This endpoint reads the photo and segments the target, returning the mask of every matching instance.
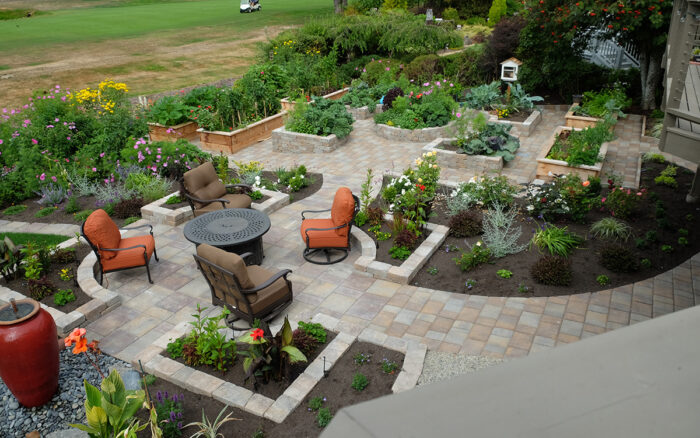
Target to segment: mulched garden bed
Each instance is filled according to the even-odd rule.
[[[633,229],[633,234],[623,245],[633,251],[641,259],[646,258],[651,261],[651,268],[639,270],[631,273],[614,273],[599,264],[599,252],[607,242],[589,236],[590,224],[605,217],[610,217],[610,213],[593,210],[588,213],[587,223],[581,224],[566,220],[554,221],[555,226],[564,226],[587,240],[568,257],[572,261],[573,277],[572,285],[568,287],[547,286],[535,283],[530,274],[530,267],[544,254],[535,245],[519,253],[494,260],[494,264],[485,264],[463,273],[453,259],[461,255],[459,249],[468,249],[483,237],[479,236],[464,239],[448,236],[445,242],[427,262],[412,281],[413,285],[454,292],[488,296],[554,296],[605,290],[650,278],[681,264],[700,251],[700,233],[697,225],[700,221],[700,207],[685,202],[685,197],[692,183],[694,173],[679,167],[677,177],[678,189],[655,184],[654,179],[667,165],[650,162],[642,165],[641,186],[656,194],[665,207],[667,224],[660,228],[657,223],[656,205],[648,194],[641,203],[638,213],[626,221]],[[518,223],[523,227],[519,243],[528,243],[539,224],[521,211]],[[447,225],[449,217],[443,200],[438,199],[434,207],[437,215],[431,218],[431,222]],[[642,249],[636,247],[634,238],[643,237],[647,231],[655,231],[658,237],[657,241]],[[678,244],[680,228],[689,230],[688,243],[685,247]],[[505,279],[495,275],[500,268],[510,270],[513,274],[511,278]],[[600,275],[607,275],[610,280],[610,284],[600,285],[595,279]],[[475,285],[468,291],[465,284],[468,279],[476,280]],[[673,252],[661,252],[662,245],[672,245]],[[518,291],[521,284],[528,287],[527,292]],[[517,199],[522,211],[525,206],[524,200]],[[437,274],[429,274],[430,268],[437,268]]]
[[[376,261],[383,262],[395,266],[399,266],[406,260],[401,260],[392,258],[388,251],[394,246],[393,234],[389,239],[382,241],[377,240],[375,233],[368,230],[371,226],[368,222],[359,228],[361,228],[375,243],[377,247],[376,252]],[[418,238],[414,246],[414,250],[420,246],[426,238],[430,235],[431,231],[426,228]],[[386,232],[391,233],[392,229],[392,224],[389,222],[384,222],[381,228],[381,232]]]
[[[256,391],[253,386],[254,380],[252,377],[247,383],[244,382],[245,374],[243,367],[243,357],[239,355],[236,359],[233,364],[229,365],[227,371],[223,373],[207,365],[203,365],[192,368],[234,384],[248,389],[270,398],[275,399],[282,394],[296,377],[302,373],[306,368],[323,350],[335,337],[337,334],[327,330],[326,344],[320,344],[313,354],[307,357],[307,362],[303,362],[292,365],[291,370],[290,380],[275,381],[274,379],[265,384],[261,377]],[[247,344],[237,343],[238,351],[245,350],[249,347]],[[184,358],[175,358],[180,363],[185,364]]]
[[[513,122],[523,122],[532,114],[533,110],[528,110],[526,111],[522,111],[510,113],[507,117],[501,118],[501,120],[503,120]],[[497,115],[496,111],[491,114]]]
[[[54,305],[54,295],[49,295],[38,301],[41,303],[65,313],[69,313],[92,299],[92,298],[83,292],[77,284],[77,271],[80,263],[91,251],[88,245],[81,245],[76,248],[76,261],[65,263],[58,263],[54,261],[50,266],[48,272],[44,272],[48,280],[52,282],[56,287],[56,289],[72,289],[75,296],[76,300],[61,306]],[[0,279],[0,284],[9,288],[29,298],[32,298],[29,291],[28,281],[24,276],[24,272],[20,269],[17,278],[8,283]],[[67,281],[60,280],[60,271],[65,268],[70,268],[73,275],[74,279]]]
[[[384,373],[379,363],[385,358],[396,363],[400,369],[403,363],[403,354],[370,343],[355,342],[337,362],[329,372],[328,377],[321,380],[295,410],[280,425],[236,408],[228,407],[226,412],[233,412],[232,417],[241,420],[228,422],[219,430],[224,437],[253,437],[256,432],[263,431],[265,438],[288,437],[318,437],[323,430],[317,423],[317,412],[309,409],[309,401],[316,397],[326,398],[323,407],[329,408],[332,415],[336,415],[341,408],[391,394],[391,388],[399,372],[393,374]],[[184,412],[182,421],[184,425],[202,420],[202,411],[212,422],[225,405],[211,398],[192,393],[159,378],[155,383],[149,386],[150,396],[155,397],[158,391],[184,395]],[[359,372],[363,374],[370,380],[368,385],[362,392],[351,388],[354,375]],[[358,353],[371,354],[370,363],[358,366],[353,359]],[[141,423],[147,421],[147,412],[141,409],[137,416]],[[195,427],[183,429],[183,436],[190,436],[197,431]],[[150,432],[148,428],[138,434],[138,438],[150,438]]]
[[[296,192],[292,192],[285,187],[280,187],[279,192],[290,194],[290,203],[297,202],[310,196],[317,192],[323,186],[323,174],[311,172],[307,172],[305,177],[310,184]],[[262,179],[277,183],[278,179],[277,174],[272,171],[264,170],[262,173]],[[238,178],[237,170],[229,170],[229,175]]]

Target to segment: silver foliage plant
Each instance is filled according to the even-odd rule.
[[[81,197],[85,197],[89,196],[94,195],[97,189],[97,184],[90,180],[86,175],[75,172],[68,172],[67,177],[68,181],[71,185],[72,191],[74,195]]]
[[[449,193],[445,193],[446,203],[450,215],[454,216],[460,212],[467,210],[478,203],[478,196],[472,191],[466,189],[466,185],[462,184],[459,188],[453,190]]]
[[[522,226],[514,227],[515,219],[518,213],[517,208],[508,208],[498,203],[494,203],[492,207],[484,214],[483,221],[483,240],[486,245],[491,251],[493,257],[500,258],[510,254],[514,254],[523,251],[527,246],[527,244],[518,244],[518,240],[522,234]]]

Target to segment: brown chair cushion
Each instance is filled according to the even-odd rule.
[[[107,248],[114,249],[119,248],[121,237],[118,227],[104,210],[98,209],[89,215],[83,226],[83,231],[92,244],[98,248]],[[100,256],[102,260],[108,260],[116,257],[116,253],[107,251],[100,251]]]
[[[144,253],[143,248],[136,248],[124,251],[112,252],[106,251],[102,253],[115,254],[112,258],[102,260],[102,266],[105,271],[109,271],[139,266],[145,266]],[[150,259],[155,247],[155,240],[151,234],[121,239],[117,248],[127,248],[138,245],[145,245],[146,249],[147,259]]]
[[[272,306],[289,298],[289,290],[286,281],[282,278],[278,278],[273,284],[258,292],[247,296],[251,303],[252,311],[258,313]],[[262,284],[272,277],[276,272],[270,271],[256,265],[248,266],[248,274],[256,287]]]
[[[196,168],[188,171],[183,175],[185,188],[191,195],[197,198],[205,200],[211,200],[221,198],[226,194],[226,189],[224,184],[219,180],[215,169],[211,162],[205,162]],[[198,207],[200,203],[195,203]]]
[[[197,254],[201,257],[218,266],[232,273],[238,280],[242,289],[250,289],[254,287],[254,282],[250,279],[248,270],[251,268],[245,266],[243,259],[239,255],[225,251],[207,244],[202,244],[197,247]]]
[[[309,248],[344,248],[348,246],[348,241],[347,236],[339,236],[335,230],[321,231],[311,230],[309,233]],[[331,219],[306,219],[302,221],[301,232],[302,239],[306,244],[306,230],[309,228],[330,228],[335,226]]]
[[[242,194],[227,194],[222,198],[230,201],[226,206],[226,208],[250,208],[252,200],[248,195]],[[199,216],[205,213],[222,209],[222,204],[219,202],[215,202],[202,207],[197,208],[194,212],[195,216]]]
[[[341,187],[336,192],[331,210],[331,216],[334,226],[338,226],[349,223],[352,219],[355,206],[351,191],[346,187]],[[344,227],[334,231],[339,236],[347,236],[348,232],[348,227]]]

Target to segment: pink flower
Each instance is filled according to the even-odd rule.
[[[3,140],[1,138],[0,140],[0,144],[3,144]]]
[[[103,152],[99,154],[100,158],[103,158],[105,154],[104,152]]]
[[[53,182],[57,182],[57,180],[56,176],[52,176],[51,178]]]
[[[97,170],[94,166],[92,169],[93,172],[96,172]]]
[[[366,72],[366,70],[364,67],[362,71],[363,73]]]
[[[66,163],[69,163],[71,161],[67,158],[65,158]]]
[[[605,198],[605,197],[601,199],[601,203],[604,203],[605,202],[607,198]]]
[[[38,141],[37,140],[32,138],[32,140],[31,140],[33,144],[38,144]]]
[[[461,117],[462,114],[458,112],[457,114],[456,112],[456,117],[458,118],[462,118]]]
[[[642,196],[642,192],[637,192],[637,196]]]
[[[134,149],[138,149],[139,147],[138,142],[134,145]]]
[[[71,139],[71,137],[70,136],[65,137],[68,138],[66,139],[70,141]]]
[[[377,62],[382,63],[382,60],[380,60]]]
[[[43,181],[44,181],[46,176],[45,177],[45,173],[42,173],[39,177],[40,180]]]
[[[390,71],[390,68],[388,67],[385,68],[386,71]]]

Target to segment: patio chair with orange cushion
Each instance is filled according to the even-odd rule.
[[[81,234],[96,254],[100,269],[100,285],[105,273],[138,267],[145,266],[149,282],[153,283],[150,275],[149,262],[152,254],[158,262],[152,225],[145,225],[125,228],[121,230],[131,230],[149,227],[149,235],[122,238],[118,227],[104,210],[98,209],[91,214],[81,226]]]
[[[250,208],[252,201],[251,197],[246,193],[250,193],[252,190],[250,186],[245,184],[238,184],[224,185],[219,178],[213,165],[211,162],[206,162],[193,169],[188,171],[184,174],[182,184],[183,192],[191,207],[195,217],[208,212],[229,208]],[[245,193],[227,193],[227,188],[235,188],[242,189]]]
[[[225,321],[234,330],[244,330],[248,327],[235,327],[233,323],[241,319],[245,320],[251,326],[256,319],[268,322],[281,313],[292,301],[292,283],[286,276],[293,271],[286,269],[276,272],[254,265],[246,266],[245,259],[253,253],[245,253],[239,256],[207,244],[202,244],[197,247],[197,252],[194,256],[196,262],[210,287],[212,296],[212,304],[226,307],[233,314]]]
[[[303,255],[307,261],[317,264],[330,264],[340,262],[348,256],[350,249],[350,237],[352,225],[355,217],[360,207],[359,199],[346,187],[341,187],[336,192],[331,209],[314,211],[310,210],[302,211],[301,235],[306,245]],[[318,213],[331,211],[331,217],[326,219],[313,219],[304,217],[306,213]],[[320,253],[326,256],[324,261],[314,257]],[[334,252],[341,252],[338,256],[331,257]]]

